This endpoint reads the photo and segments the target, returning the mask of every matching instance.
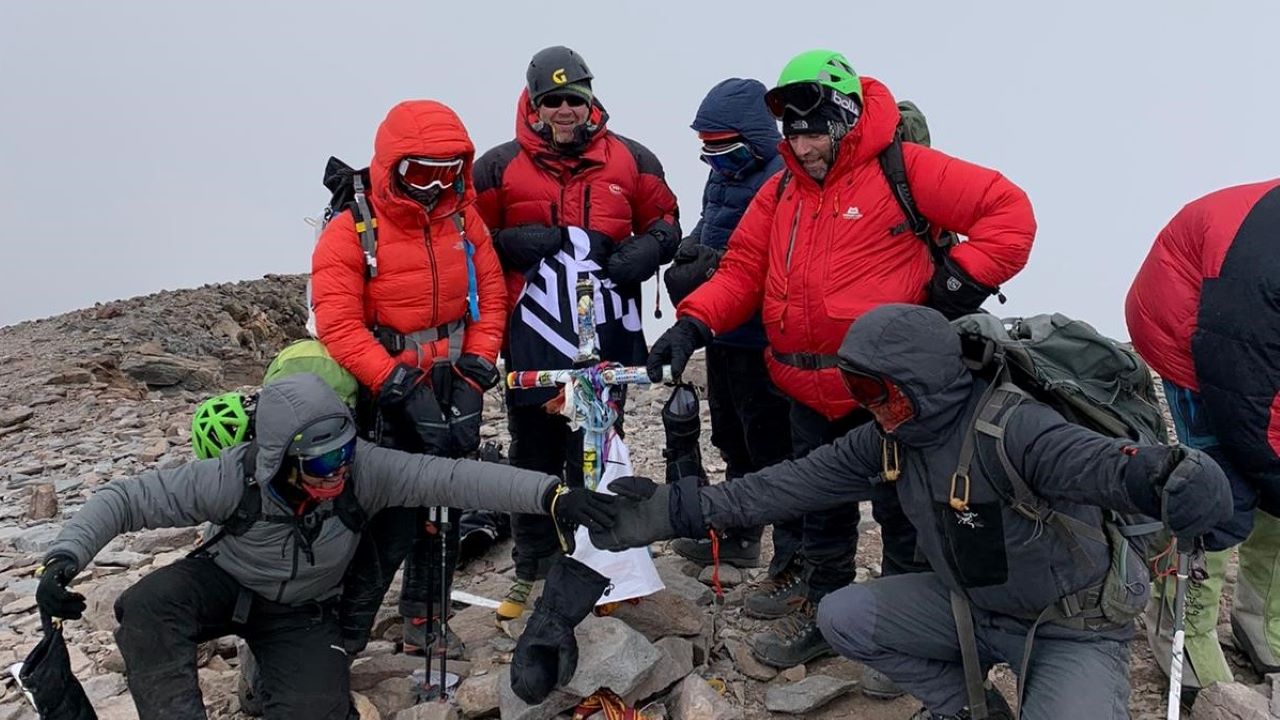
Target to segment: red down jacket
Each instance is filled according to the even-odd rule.
[[[680,304],[677,315],[696,317],[717,333],[735,328],[761,309],[769,346],[767,361],[772,380],[789,396],[835,420],[856,408],[835,368],[812,370],[781,364],[774,355],[796,353],[835,354],[851,322],[871,308],[888,303],[923,303],[934,266],[926,245],[909,231],[877,158],[892,141],[899,119],[896,101],[884,84],[863,76],[864,109],[860,120],[842,142],[835,162],[821,187],[806,174],[785,140],[778,146],[792,177],[778,197],[780,174],[764,183],[729,240],[729,250],[712,278]],[[976,281],[993,288],[1005,282],[1023,267],[1028,259],[1036,228],[1031,205],[1024,192],[998,172],[953,158],[939,151],[908,143],[902,146],[909,182],[919,210],[937,228],[954,231],[968,238],[950,251],[955,262]]]
[[[466,252],[451,215],[461,213],[467,238],[473,243],[480,315],[477,321],[468,320],[462,350],[494,362],[502,342],[506,319],[506,296],[501,269],[486,226],[474,206],[475,194],[470,180],[475,147],[461,121],[451,109],[433,100],[405,101],[392,108],[377,131],[370,169],[370,201],[377,224],[378,276],[366,280],[364,256],[351,212],[342,212],[331,221],[319,239],[312,256],[312,298],[319,338],[336,360],[368,388],[378,389],[400,361],[429,369],[432,358],[447,355],[448,340],[436,341],[420,360],[412,350],[393,358],[376,339],[370,328],[379,325],[406,334],[463,319],[469,310]],[[463,157],[466,188],[461,198],[449,190],[429,213],[394,187],[394,167],[404,156]]]
[[[593,106],[591,123],[596,129],[581,154],[565,156],[531,126],[538,117],[525,89],[517,100],[516,139],[490,149],[476,162],[477,208],[493,232],[522,225],[573,227],[600,231],[617,242],[648,231],[659,220],[677,226],[677,199],[666,183],[660,161],[644,145],[606,129],[608,117],[599,105]],[[524,287],[523,273],[515,269],[507,272],[508,296],[514,301]]]

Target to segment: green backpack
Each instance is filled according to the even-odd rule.
[[[1142,612],[1150,598],[1150,569],[1156,565],[1168,540],[1163,523],[1152,518],[1104,510],[1102,529],[1056,512],[1032,490],[1010,462],[1001,442],[1011,413],[1027,396],[1048,404],[1070,421],[1111,437],[1124,438],[1138,444],[1164,444],[1169,439],[1149,368],[1133,350],[1097,332],[1091,325],[1058,314],[1002,319],[981,312],[952,321],[961,338],[962,349],[969,368],[992,381],[972,419],[953,479],[966,478],[975,452],[983,454],[985,468],[1001,468],[1005,485],[999,492],[1018,513],[1060,534],[1079,562],[1088,562],[1078,540],[1083,537],[1107,544],[1111,553],[1103,582],[1045,607],[1029,630],[1020,669],[1018,691],[1020,705],[1037,628],[1045,621],[1082,629],[1129,625]],[[968,601],[953,592],[952,599],[973,718],[988,717]]]
[[[1054,511],[1028,485],[1007,460],[999,444],[1012,409],[1028,396],[1048,404],[1070,421],[1107,436],[1126,439],[1136,444],[1166,444],[1169,438],[1149,368],[1133,350],[1101,334],[1089,324],[1057,314],[1002,319],[983,313],[960,317],[952,323],[960,335],[966,362],[973,370],[993,380],[972,422],[968,457],[963,449],[957,473],[967,475],[973,450],[981,452],[983,444],[997,448],[998,461],[986,465],[1002,468],[1010,501],[1017,512],[1061,531],[1074,549],[1080,535],[1107,542],[1111,548],[1111,564],[1098,601],[1103,617],[1121,625],[1140,615],[1149,594],[1145,581],[1135,584],[1141,569],[1130,567],[1130,548],[1149,568],[1164,548],[1163,524],[1149,517],[1105,511],[1102,531]]]
[[[263,379],[263,385],[277,378],[300,373],[313,373],[329,384],[349,408],[355,408],[359,386],[356,378],[336,361],[320,341],[313,339],[302,339],[289,344],[277,354],[268,367]]]

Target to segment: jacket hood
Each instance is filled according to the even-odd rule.
[[[754,79],[730,78],[720,82],[711,89],[702,102],[690,127],[697,132],[714,132],[733,131],[742,135],[757,155],[767,164],[777,155],[781,136],[775,120],[769,112],[763,97],[767,90],[763,83]]]
[[[395,167],[405,156],[420,156],[438,158],[463,157],[463,174],[465,185],[461,199],[454,192],[442,192],[439,203],[429,212],[432,219],[442,218],[461,210],[473,202],[475,195],[471,179],[475,148],[461,120],[453,110],[441,103],[431,100],[412,100],[399,103],[391,109],[377,130],[370,172],[373,196],[381,211],[390,213],[405,221],[422,217],[424,210],[422,206],[399,191],[394,182]]]
[[[588,138],[586,147],[577,153],[567,153],[559,149],[550,139],[549,128],[544,133],[536,108],[530,99],[528,89],[521,91],[517,104],[516,125],[516,140],[523,150],[531,156],[538,159],[555,161],[568,157],[582,158],[591,161],[601,163],[605,162],[603,141],[606,134],[608,115],[598,98],[592,99],[591,110],[587,120]]]
[[[900,118],[897,102],[887,87],[873,78],[862,76],[863,106],[861,115],[852,129],[841,141],[835,161],[825,181],[828,185],[835,178],[852,171],[856,167],[866,162],[875,160],[893,141]],[[784,139],[777,146],[793,175],[805,182],[813,182]]]
[[[260,483],[265,483],[275,476],[284,464],[287,451],[295,436],[316,421],[336,418],[345,420],[349,427],[351,437],[355,436],[355,426],[347,407],[331,388],[319,376],[309,373],[298,373],[271,382],[264,386],[259,395],[255,421],[256,440],[258,448],[254,475]]]
[[[967,406],[974,382],[972,374],[963,362],[959,335],[940,312],[920,305],[890,304],[877,307],[862,315],[852,324],[837,352],[841,360],[858,371],[890,379],[909,396],[916,411],[914,417],[895,430],[894,437],[911,446],[928,446],[944,440]]]

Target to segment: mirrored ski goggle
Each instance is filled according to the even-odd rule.
[[[851,396],[859,405],[868,406],[882,403],[889,397],[889,389],[885,381],[880,378],[855,371],[842,365],[840,369],[843,381]]]
[[[406,185],[419,190],[444,189],[452,186],[462,172],[463,160],[458,158],[442,160],[427,158],[406,158],[400,161],[398,168],[399,175]]]
[[[837,92],[815,82],[802,82],[775,87],[766,93],[765,100],[768,109],[775,118],[781,119],[785,110],[789,109],[802,116],[806,115],[814,110],[827,98],[829,93],[833,95]]]
[[[333,450],[314,457],[299,457],[299,465],[302,473],[311,478],[325,479],[334,477],[352,462],[356,443],[354,437],[351,441]]]
[[[751,162],[754,156],[746,143],[740,141],[726,144],[707,144],[702,147],[701,160],[716,171],[733,173],[740,170]]]

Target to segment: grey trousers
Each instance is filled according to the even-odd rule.
[[[890,576],[843,588],[826,596],[819,605],[818,623],[824,637],[841,654],[880,671],[935,713],[956,714],[967,705],[962,661],[947,589],[932,572]],[[1119,719],[1129,718],[1128,642],[1055,626],[1041,626],[1036,638],[1024,690],[1023,720],[1060,720],[1064,718]],[[1016,672],[1021,666],[1026,631],[1031,623],[973,608],[977,648],[984,667],[1007,662]]]

